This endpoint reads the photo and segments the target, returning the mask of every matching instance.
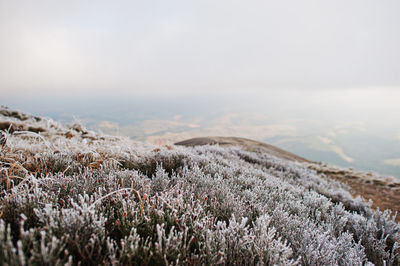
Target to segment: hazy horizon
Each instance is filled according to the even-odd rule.
[[[161,144],[168,144],[190,138],[214,135],[244,137],[269,143],[311,160],[329,163],[335,165],[400,177],[400,110],[396,102],[400,97],[400,91],[391,90],[381,91],[372,90],[332,91],[297,91],[272,92],[268,95],[248,94],[225,95],[220,93],[208,95],[180,95],[156,96],[152,95],[132,97],[105,97],[92,102],[90,98],[70,99],[63,98],[49,103],[46,98],[36,98],[33,102],[31,98],[3,101],[8,106],[67,123],[80,122],[92,129],[108,134],[128,136],[137,140]]]

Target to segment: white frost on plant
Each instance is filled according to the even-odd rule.
[[[1,210],[0,223],[0,260],[7,264],[111,264],[197,264],[318,265],[360,265],[365,264],[396,265],[400,226],[390,216],[390,212],[373,211],[370,204],[351,196],[346,187],[321,175],[299,163],[283,160],[261,152],[250,152],[237,148],[224,148],[216,146],[205,146],[190,148],[174,146],[155,146],[132,141],[128,139],[99,135],[77,126],[67,127],[52,121],[42,120],[38,122],[31,120],[25,122],[47,129],[39,135],[7,133],[7,142],[1,153],[2,180],[11,179],[8,189],[6,182],[0,183]]]

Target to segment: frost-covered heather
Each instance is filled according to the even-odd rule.
[[[172,146],[154,146],[120,138],[98,135],[79,126],[67,127],[48,120],[36,121],[32,119],[23,123],[31,123],[44,128],[46,132],[38,134],[27,131],[4,132],[1,144],[0,171],[0,265],[26,264],[47,265],[76,264],[91,265],[104,264],[119,265],[189,264],[282,265],[359,265],[364,264],[397,265],[396,251],[398,246],[400,226],[389,217],[390,213],[375,211],[359,198],[354,199],[342,185],[317,174],[299,163],[281,160],[267,154],[247,152],[239,148],[223,148],[216,146],[206,146],[191,148]]]

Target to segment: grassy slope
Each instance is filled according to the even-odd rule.
[[[264,151],[247,151],[241,148],[212,146],[190,147],[168,146],[154,146],[121,138],[100,135],[89,131],[78,125],[66,126],[41,118],[14,115],[6,109],[2,109],[0,120],[8,124],[9,132],[2,132],[0,162],[1,193],[0,226],[0,261],[4,264],[96,264],[240,264],[323,265],[373,263],[379,265],[397,263],[394,256],[399,238],[400,226],[389,217],[389,213],[377,212],[359,198],[353,198],[345,185],[325,177],[301,163],[276,157]]]

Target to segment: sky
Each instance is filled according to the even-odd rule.
[[[397,91],[400,87],[400,2],[396,0],[346,0],[324,1],[319,0],[289,1],[235,1],[231,0],[173,1],[12,1],[0,0],[0,91],[3,97],[13,97],[49,95],[60,96],[132,95],[145,94],[198,93],[264,91],[291,89],[308,90],[391,89]]]

